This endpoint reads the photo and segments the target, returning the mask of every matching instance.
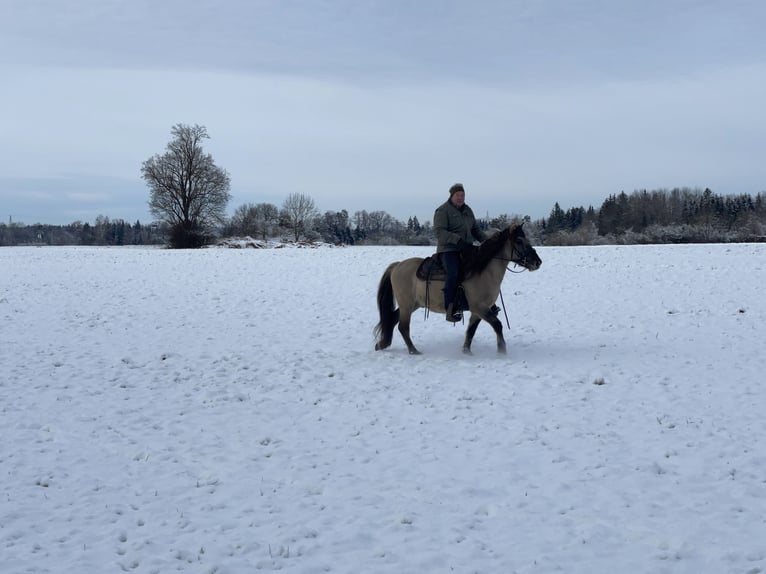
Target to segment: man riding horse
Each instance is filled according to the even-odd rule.
[[[456,183],[449,188],[449,199],[437,208],[434,214],[433,225],[437,240],[437,253],[446,272],[446,279],[444,289],[444,303],[446,311],[446,320],[454,323],[462,320],[462,312],[456,301],[456,296],[461,267],[461,259],[465,260],[472,254],[474,238],[480,242],[486,240],[486,234],[479,228],[472,210],[465,202],[465,193],[464,186],[460,183]]]

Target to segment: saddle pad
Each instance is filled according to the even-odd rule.
[[[446,277],[446,273],[437,254],[425,258],[416,271],[417,278],[421,280],[444,280]]]

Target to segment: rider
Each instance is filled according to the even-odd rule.
[[[455,322],[462,320],[462,314],[460,310],[455,308],[455,299],[461,262],[461,256],[466,257],[472,253],[474,239],[482,241],[486,238],[486,234],[479,228],[472,210],[465,202],[465,191],[462,183],[456,183],[449,188],[449,199],[435,210],[433,224],[437,240],[437,252],[446,271],[446,279],[444,289],[444,303],[446,311],[446,321]]]

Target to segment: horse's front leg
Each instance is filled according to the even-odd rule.
[[[496,315],[491,315],[484,318],[492,327],[496,334],[497,342],[497,352],[504,354],[506,353],[506,343],[503,334],[503,330],[501,322]]]
[[[472,313],[469,322],[463,347],[463,352],[467,354],[471,354],[471,346],[473,338],[480,322],[483,319],[491,325],[496,334],[497,342],[497,349],[498,353],[506,354],[506,343],[502,331],[502,324],[498,318],[494,315],[488,314],[482,317],[475,313]]]
[[[463,346],[463,353],[467,354],[471,354],[471,347],[472,341],[474,337],[479,324],[481,320],[481,317],[475,313],[471,313],[468,326],[466,330],[465,338]]]

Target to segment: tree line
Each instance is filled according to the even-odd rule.
[[[384,211],[358,211],[350,216],[347,210],[319,212],[313,208],[313,198],[304,194],[294,194],[280,207],[270,203],[245,204],[238,207],[231,218],[226,219],[215,232],[211,242],[222,237],[250,237],[261,240],[276,239],[287,241],[303,241],[350,245],[362,245],[431,244],[434,238],[430,221],[421,225],[416,215],[403,222]],[[173,230],[166,222],[156,221],[146,225],[138,221],[132,224],[121,219],[112,219],[103,215],[97,217],[94,223],[77,221],[64,225],[9,223],[0,223],[0,246],[29,245],[81,245],[100,246],[167,245],[173,241]],[[285,207],[291,205],[294,200],[312,206],[307,211],[291,211]]]
[[[177,124],[171,130],[172,138],[163,154],[155,154],[141,164],[141,174],[149,189],[149,208],[155,219],[150,225],[133,224],[99,215],[94,224],[75,222],[65,226],[9,224],[0,224],[0,245],[44,244],[53,245],[139,245],[164,244],[177,248],[194,248],[209,244],[221,236],[249,236],[261,239],[280,237],[296,241],[322,241],[337,244],[432,244],[436,241],[430,221],[422,223],[414,215],[403,223],[384,211],[358,211],[351,215],[345,210],[320,213],[311,197],[303,193],[291,193],[280,207],[270,203],[248,203],[237,207],[232,217],[226,216],[230,196],[230,176],[202,149],[202,141],[209,138],[205,126]],[[674,188],[609,195],[599,208],[572,207],[564,211],[557,202],[548,217],[533,221],[529,217],[503,215],[478,221],[481,227],[501,229],[514,221],[525,221],[528,236],[537,244],[556,245],[579,245],[613,243],[657,243],[763,241],[766,236],[766,197],[764,193],[721,196],[708,189]]]
[[[321,241],[329,243],[350,245],[361,244],[371,245],[394,244],[430,244],[434,238],[430,221],[422,225],[416,216],[409,217],[406,224],[384,211],[370,211],[362,210],[351,214],[346,210],[321,212],[315,208],[314,200],[309,195],[296,193],[288,196],[281,209],[270,203],[246,204],[239,206],[221,232],[228,237],[237,236],[241,237],[248,236],[263,240],[275,237],[287,237],[292,240]]]
[[[570,208],[565,211],[556,202],[548,218],[537,221],[543,242],[548,245],[631,244],[654,243],[747,242],[766,242],[766,193],[725,195],[718,194],[709,189],[673,188],[675,189],[639,190],[629,193],[610,194],[598,209],[579,207]]]
[[[77,221],[64,225],[56,225],[38,224],[28,225],[17,223],[0,224],[0,246],[27,245],[97,245],[101,246],[116,245],[166,245],[169,231],[165,223],[155,222],[147,225],[137,221],[133,224],[120,219],[110,220],[108,216],[99,215],[93,224],[86,222]]]
[[[720,195],[708,189],[677,188],[673,189],[644,190],[609,195],[599,208],[572,207],[565,210],[556,202],[547,218],[533,220],[528,216],[503,214],[478,220],[482,229],[500,229],[513,222],[523,221],[528,234],[537,245],[579,245],[710,242],[766,242],[766,193],[729,195]],[[346,210],[319,212],[309,194],[291,194],[280,207],[271,203],[248,203],[238,206],[230,218],[226,218],[214,235],[221,237],[249,237],[262,240],[278,238],[288,241],[310,241],[349,245],[433,245],[435,240],[431,221],[422,222],[414,215],[403,221],[384,211],[358,211],[351,214]],[[65,225],[0,223],[0,246],[21,245],[167,245],[170,241],[172,232],[167,222],[157,221],[147,224],[100,216],[92,224],[78,221]]]

